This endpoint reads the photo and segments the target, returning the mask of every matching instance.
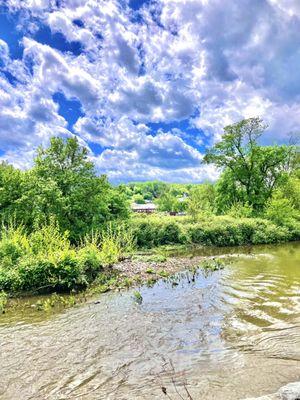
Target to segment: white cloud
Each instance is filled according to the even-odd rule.
[[[0,140],[9,160],[15,159],[21,161],[20,154],[48,140],[52,134],[70,135],[65,119],[59,113],[59,108],[52,98],[55,92],[62,92],[67,99],[79,99],[84,114],[74,123],[74,131],[84,143],[96,143],[106,149],[101,155],[95,157],[99,169],[107,172],[112,179],[136,179],[134,175],[172,180],[198,180],[215,177],[216,171],[200,165],[201,155],[191,144],[213,143],[220,138],[223,126],[243,118],[258,115],[270,124],[264,143],[287,142],[289,132],[297,132],[300,122],[299,104],[300,98],[300,45],[299,41],[300,19],[300,8],[298,0],[247,0],[240,2],[213,0],[157,0],[143,6],[137,15],[124,2],[99,0],[65,0],[59,5],[55,0],[0,0],[0,4],[20,12],[20,27],[24,32],[23,44],[24,50],[23,59],[11,59],[9,46],[0,39],[0,55],[3,61],[6,74],[11,74],[12,78],[0,73]],[[52,33],[60,32],[68,43],[79,42],[82,48],[77,52],[61,51],[39,42],[32,37],[39,24],[48,25]],[[189,118],[192,126],[204,130],[204,135],[189,139],[189,131],[161,130],[155,136],[147,125],[151,122],[162,123],[178,122]]]

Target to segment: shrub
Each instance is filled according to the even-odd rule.
[[[171,244],[185,243],[187,241],[185,233],[182,224],[178,223],[178,219],[175,217],[160,216],[162,217],[155,216],[147,218],[141,217],[133,219],[132,226],[132,233],[136,240],[137,247],[142,247],[149,248],[160,245]]]
[[[159,230],[159,239],[158,237],[159,244],[171,244],[182,243],[183,239],[182,232],[181,228],[179,224],[175,222],[169,222],[166,224],[161,226]]]
[[[71,246],[67,233],[61,234],[56,223],[52,222],[48,225],[42,227],[28,235],[20,228],[15,228],[11,226],[2,229],[0,241],[0,289],[8,292],[29,291],[47,292],[52,291],[68,291],[85,287],[95,279],[103,266],[113,264],[133,249],[134,245],[133,237],[130,229],[120,226],[116,228],[111,226],[101,233],[96,233],[85,237],[80,246],[76,248]]]
[[[253,213],[253,207],[247,203],[244,204],[240,202],[235,202],[231,207],[228,212],[228,215],[237,218],[244,218],[251,217]]]
[[[133,231],[139,247],[145,247],[149,248],[155,246],[167,244],[174,244],[189,243],[205,245],[226,246],[231,246],[248,244],[269,243],[273,243],[291,240],[296,240],[300,235],[300,224],[295,221],[290,221],[288,225],[281,227],[268,220],[259,218],[241,218],[237,219],[230,216],[211,216],[202,217],[197,223],[192,223],[188,218],[182,217],[160,217],[136,218],[133,222]]]
[[[115,263],[119,260],[123,258],[132,253],[135,247],[135,240],[131,228],[124,224],[113,225],[111,223],[102,231],[100,239],[101,247],[100,255],[101,261],[103,265],[111,265]]]
[[[10,268],[14,266],[18,261],[21,256],[30,252],[31,248],[29,240],[22,226],[16,227],[11,223],[7,226],[3,226],[1,231],[0,238],[0,254],[1,266],[5,268]]]

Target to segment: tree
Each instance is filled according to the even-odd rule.
[[[88,158],[88,150],[84,147],[80,146],[76,138],[69,138],[65,141],[61,138],[55,137],[51,139],[50,146],[45,149],[40,147],[35,161],[35,165],[32,172],[35,177],[46,185],[55,185],[59,191],[62,202],[60,210],[56,216],[61,229],[69,231],[71,239],[76,240],[81,236],[90,231],[93,227],[98,228],[105,222],[113,218],[126,215],[127,206],[125,202],[125,195],[110,186],[105,176],[97,176],[95,170],[94,165]]]
[[[1,222],[7,221],[12,218],[16,218],[16,205],[18,200],[22,194],[23,173],[19,170],[8,164],[3,161],[0,165],[0,214]]]
[[[265,211],[265,217],[280,225],[287,223],[296,217],[297,213],[295,209],[291,200],[282,196],[282,193],[276,191],[272,197],[272,198],[268,200]]]
[[[193,220],[195,221],[200,213],[211,213],[214,211],[215,195],[215,190],[213,185],[209,183],[205,183],[200,185],[195,186],[190,190],[190,194],[188,200],[188,205],[187,209],[189,215],[191,215]]]
[[[40,147],[32,169],[26,172],[22,172],[6,164],[0,164],[0,204],[1,220],[13,219],[16,223],[24,225],[29,232],[38,226],[48,223],[54,218],[62,231],[69,231],[71,240],[75,241],[93,229],[98,229],[108,221],[118,218],[126,218],[129,214],[129,209],[126,194],[120,189],[112,187],[108,182],[106,176],[97,176],[93,163],[88,158],[88,152],[86,148],[80,146],[76,138],[64,139],[53,137],[48,148]]]
[[[295,146],[259,146],[258,140],[266,128],[266,126],[260,118],[249,118],[224,128],[224,133],[220,142],[213,146],[204,157],[204,162],[208,163],[212,163],[223,170],[220,183],[217,188],[218,197],[226,198],[226,206],[230,208],[235,202],[248,203],[256,211],[262,210],[266,203],[280,183],[284,181],[291,169],[296,152]]]
[[[180,203],[178,199],[169,191],[167,191],[157,200],[158,206],[159,211],[176,212],[178,212],[180,208]]]
[[[145,200],[143,196],[141,194],[137,194],[133,196],[132,199],[135,202],[133,203],[140,204],[145,204]]]

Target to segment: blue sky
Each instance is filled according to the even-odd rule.
[[[37,146],[47,146],[51,136],[69,137],[74,135],[87,147],[99,173],[106,173],[112,182],[155,179],[182,182],[198,182],[217,179],[218,173],[213,167],[201,164],[206,149],[220,139],[224,126],[247,117],[260,116],[270,125],[263,139],[264,144],[288,142],[290,135],[299,132],[300,114],[300,1],[293,0],[125,0],[0,0],[0,158],[21,168],[30,168]]]

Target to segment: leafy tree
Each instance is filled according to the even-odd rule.
[[[105,176],[96,176],[94,165],[88,158],[88,150],[84,147],[80,146],[76,138],[69,138],[65,141],[61,138],[55,137],[51,139],[50,147],[45,149],[41,147],[35,160],[35,166],[32,172],[35,176],[47,185],[54,183],[59,190],[62,200],[61,209],[57,216],[60,227],[64,230],[68,230],[73,240],[89,232],[93,227],[97,227],[112,218],[126,214],[125,196],[122,195],[120,191],[113,190],[107,181]]]
[[[195,186],[191,189],[190,194],[188,200],[188,213],[192,216],[193,220],[196,220],[199,213],[211,213],[214,211],[215,195],[215,190],[213,185],[209,183],[205,183],[200,185]]]
[[[236,218],[244,218],[251,217],[253,213],[253,210],[251,206],[250,207],[248,203],[241,203],[237,202],[237,203],[232,204],[231,208],[228,211],[228,215],[229,215]]]
[[[117,218],[125,218],[129,215],[129,211],[125,193],[120,189],[111,187],[105,176],[97,177],[93,163],[89,161],[87,149],[79,145],[77,139],[71,138],[65,140],[61,138],[53,137],[48,148],[40,147],[32,169],[26,172],[22,172],[6,164],[0,164],[0,200],[1,220],[13,218],[16,223],[23,224],[30,231],[40,225],[47,223],[54,217],[62,231],[69,231],[71,240],[74,241],[94,228],[98,228],[108,221]]]
[[[136,204],[145,204],[145,200],[143,196],[141,194],[137,194],[133,196],[132,199]]]
[[[274,193],[272,198],[268,200],[267,205],[265,211],[265,217],[280,225],[285,224],[289,222],[296,217],[297,214],[295,209],[291,200],[282,196],[282,193],[278,192]]]
[[[48,223],[52,217],[57,217],[57,222],[61,222],[61,217],[64,212],[65,200],[57,183],[52,178],[41,178],[32,170],[28,171],[24,172],[23,177],[22,186],[19,198],[15,205],[16,222],[22,224],[30,230],[38,226]]]
[[[284,184],[280,186],[278,190],[281,194],[281,198],[282,197],[288,198],[295,209],[296,210],[300,211],[300,174],[298,177],[297,172],[296,170],[287,180]]]
[[[164,193],[157,201],[159,211],[176,212],[178,212],[180,208],[180,204],[178,199],[169,191],[168,191]]]
[[[259,146],[258,140],[266,128],[266,126],[260,118],[249,118],[224,128],[224,133],[221,141],[212,147],[204,157],[205,163],[212,163],[224,170],[224,176],[222,176],[221,181],[217,188],[219,196],[226,198],[226,203],[229,208],[234,202],[248,203],[256,211],[262,210],[269,198],[271,198],[273,192],[286,178],[291,169],[294,158],[295,160],[296,148],[293,146]]]
[[[0,165],[0,217],[2,222],[12,218],[16,218],[16,204],[22,193],[23,173],[19,170],[8,164],[3,161]]]

